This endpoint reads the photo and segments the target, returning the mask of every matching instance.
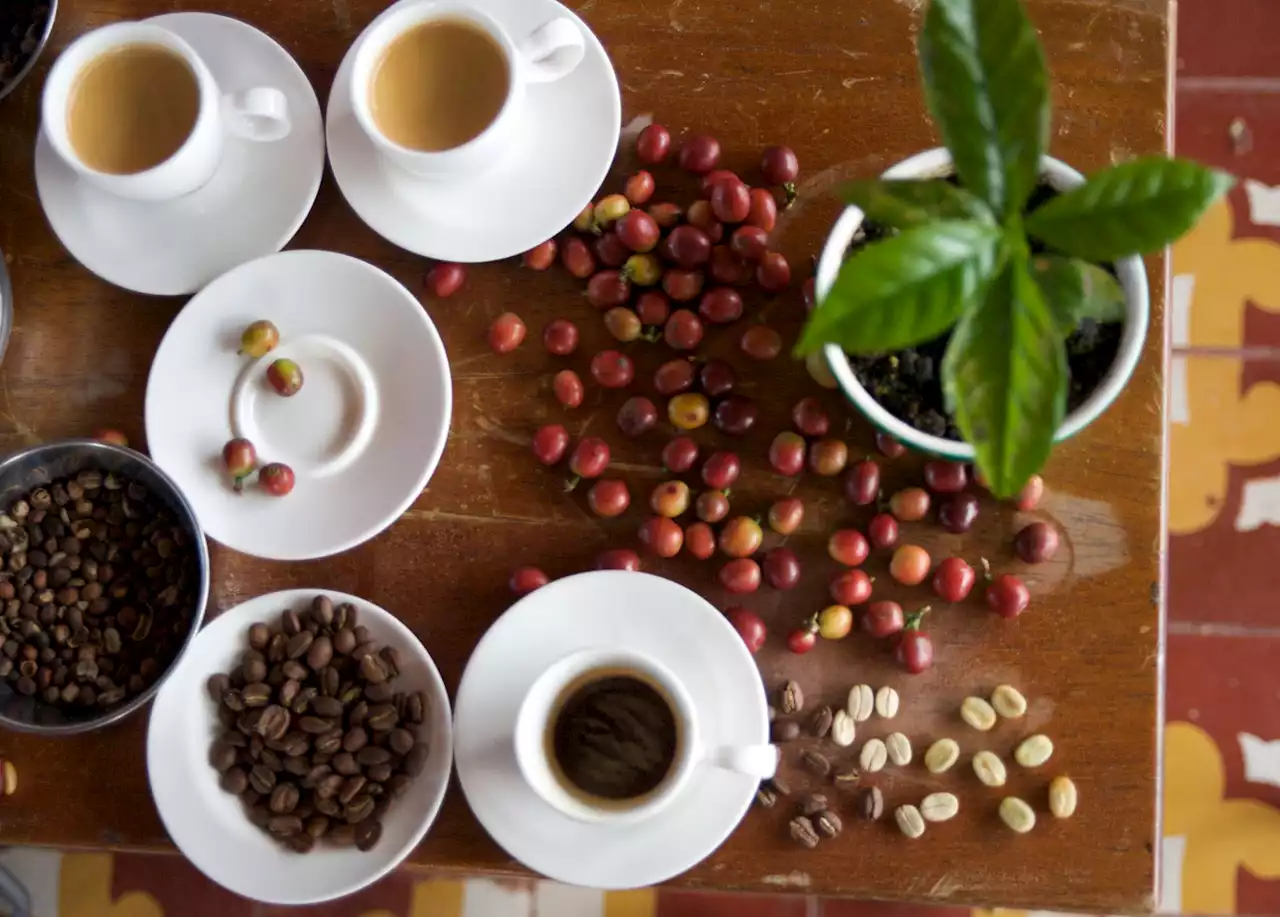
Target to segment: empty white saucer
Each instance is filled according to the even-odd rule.
[[[288,137],[275,143],[259,143],[227,137],[220,169],[206,186],[177,200],[155,203],[124,200],[80,180],[54,152],[41,131],[35,153],[37,190],[48,221],[67,251],[90,271],[120,287],[151,295],[191,294],[236,265],[281,250],[301,226],[316,197],[324,166],[324,142],[319,104],[310,83],[290,54],[263,32],[239,20],[208,13],[172,13],[149,19],[184,38],[205,61],[224,92],[257,85],[277,86],[287,98],[292,130]]]
[[[451,411],[451,380],[444,346],[429,316],[408,290],[381,270],[349,256],[321,251],[289,251],[256,260],[225,273],[190,301],[174,320],[158,348],[148,380],[145,410],[149,453],[186,494],[208,536],[236,550],[267,559],[298,560],[332,555],[356,546],[391,525],[417,498],[439,462],[447,438]],[[293,468],[297,486],[285,497],[272,496],[250,483],[238,494],[221,465],[222,447],[233,437],[245,437],[255,444],[260,465],[280,461]],[[258,319],[274,322],[281,337],[276,349],[257,360],[236,353],[243,330]],[[266,368],[279,357],[292,359],[302,368],[303,387],[291,397],[280,396],[267,382]]]
[[[616,153],[621,123],[621,100],[616,76],[602,44],[573,12],[553,0],[488,0],[483,9],[516,37],[526,34],[554,17],[569,17],[579,24],[586,40],[584,60],[571,74],[554,83],[529,85],[521,133],[526,142],[500,163],[470,179],[433,182],[409,175],[380,156],[357,122],[351,108],[351,53],[341,64],[329,96],[326,124],[329,159],[340,189],[360,218],[381,236],[404,249],[430,258],[460,262],[488,262],[519,254],[562,231],[598,192]]]
[[[682,873],[712,854],[733,831],[753,801],[759,781],[703,763],[674,800],[648,821],[622,826],[581,822],[559,812],[534,793],[519,771],[514,754],[514,725],[520,705],[533,682],[548,666],[573,652],[589,648],[622,647],[654,658],[684,683],[705,727],[703,741],[709,745],[754,745],[768,742],[767,704],[759,672],[744,643],[720,612],[703,598],[675,582],[644,573],[601,571],[566,577],[534,591],[515,604],[489,629],[471,656],[456,695],[454,737],[457,774],[472,811],[494,840],[515,859],[553,880],[595,888],[618,889],[658,884]]]

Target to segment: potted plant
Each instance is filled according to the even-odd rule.
[[[1153,155],[1117,165],[1087,178],[1045,154],[1050,122],[1048,77],[1042,48],[1019,0],[930,0],[917,48],[926,103],[945,144],[896,165],[877,180],[853,181],[840,188],[848,206],[826,242],[817,273],[818,304],[796,345],[799,356],[822,348],[844,392],[876,425],[916,448],[959,461],[974,461],[996,496],[1010,497],[1045,463],[1054,442],[1071,436],[1101,414],[1119,394],[1139,361],[1148,323],[1149,300],[1141,254],[1161,249],[1179,237],[1234,183],[1232,177],[1185,160]]]

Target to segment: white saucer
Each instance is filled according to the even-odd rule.
[[[562,656],[589,647],[620,646],[653,656],[684,682],[701,717],[707,745],[747,745],[768,743],[767,703],[757,667],[738,634],[712,605],[678,583],[644,573],[601,571],[566,577],[534,591],[514,605],[487,632],[471,656],[456,695],[454,734],[457,774],[472,811],[494,840],[518,861],[556,881],[605,889],[631,888],[661,883],[687,870],[714,852],[733,831],[753,801],[759,781],[703,764],[680,796],[651,820],[622,828],[583,823],[561,814],[533,793],[517,769],[513,746],[514,724],[520,703],[537,676]]]
[[[586,40],[584,61],[568,76],[555,83],[529,85],[524,115],[527,145],[491,169],[471,179],[431,182],[413,177],[383,160],[356,121],[350,105],[352,58],[349,52],[338,71],[329,96],[326,124],[329,159],[340,189],[358,216],[376,232],[399,247],[430,258],[460,262],[488,262],[520,254],[563,230],[597,193],[616,154],[621,122],[621,100],[616,76],[603,46],[577,15],[554,0],[487,0],[483,7],[517,39],[555,16],[570,17],[580,25]]]
[[[209,878],[239,895],[270,904],[297,905],[321,902],[351,894],[391,872],[421,842],[438,813],[448,785],[452,754],[449,697],[435,664],[416,636],[390,613],[358,597],[317,589],[298,589],[253,598],[220,615],[200,633],[154,699],[148,727],[147,766],[152,795],[168,834],[186,857]],[[432,716],[419,739],[431,742],[426,767],[388,811],[380,842],[369,852],[319,845],[305,856],[287,851],[249,823],[239,800],[222,790],[209,760],[210,745],[217,732],[216,709],[205,688],[211,675],[228,672],[246,648],[246,634],[251,623],[278,621],[281,613],[290,608],[301,611],[321,592],[337,604],[348,601],[356,606],[360,624],[368,627],[376,642],[395,646],[400,653],[402,673],[396,687],[426,692]]]
[[[209,536],[237,551],[269,559],[298,560],[332,555],[356,546],[391,525],[415,501],[439,462],[447,438],[451,411],[451,380],[444,346],[427,313],[404,287],[381,270],[344,254],[299,250],[268,256],[225,273],[189,302],[172,323],[158,349],[149,375],[145,411],[150,456],[179,484]],[[240,435],[255,443],[260,464],[282,461],[295,470],[296,487],[287,497],[272,497],[250,483],[237,495],[220,463],[223,444]],[[237,354],[242,329],[260,318],[272,321],[280,331],[280,346],[257,361]],[[266,381],[266,366],[282,356],[296,360],[304,376],[302,389],[289,399],[276,394]]]
[[[276,143],[257,143],[228,137],[220,169],[206,186],[178,200],[160,203],[135,202],[115,197],[80,180],[57,156],[40,131],[35,154],[37,190],[48,221],[65,248],[90,271],[119,287],[154,295],[191,294],[236,265],[281,250],[297,231],[315,200],[323,172],[324,152],[320,107],[310,82],[288,52],[264,33],[240,20],[207,13],[172,13],[149,19],[184,38],[208,65],[224,92],[265,84],[279,88],[287,97],[292,127],[289,137]]]

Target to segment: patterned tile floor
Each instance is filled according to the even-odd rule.
[[[1280,32],[1280,0],[1181,0],[1179,20],[1176,150],[1241,175],[1241,187],[1174,250],[1172,298],[1173,358],[1169,380],[1171,439],[1168,681],[1163,910],[1182,913],[1280,915],[1280,657],[1280,565],[1269,561],[1280,553],[1280,60],[1272,41]],[[357,896],[333,905],[288,912],[319,917],[730,917],[952,917],[944,910],[807,899],[643,891],[609,894],[542,883],[496,883],[485,880],[443,881],[404,870]],[[8,850],[0,861],[26,882],[36,917],[267,917],[284,911],[247,903],[213,886],[180,858]]]

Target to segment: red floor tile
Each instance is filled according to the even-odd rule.
[[[827,900],[822,902],[821,917],[970,917],[971,911],[967,909],[957,908],[893,904],[883,902],[840,900]]]
[[[804,896],[776,895],[724,894],[658,889],[655,917],[806,917],[807,900]]]
[[[183,857],[169,854],[115,854],[111,862],[111,901],[117,901],[130,893],[144,892],[151,896],[160,907],[160,912],[166,915],[180,914],[184,917],[252,917],[255,904],[235,895],[209,880]]]
[[[1280,668],[1280,637],[1172,634],[1169,640],[1167,659],[1167,719],[1165,753],[1165,822],[1166,852],[1175,844],[1184,850],[1175,869],[1180,869],[1183,912],[1263,915],[1280,913]]]
[[[1274,52],[1274,41],[1280,30],[1280,5],[1272,0],[1182,0],[1178,5],[1178,76],[1242,76],[1257,77],[1280,76],[1280,57]]]
[[[409,917],[414,913],[411,906],[414,884],[424,876],[401,868],[369,887],[347,897],[329,903],[300,907],[278,907],[258,904],[253,917],[348,917],[373,913],[390,917]]]

